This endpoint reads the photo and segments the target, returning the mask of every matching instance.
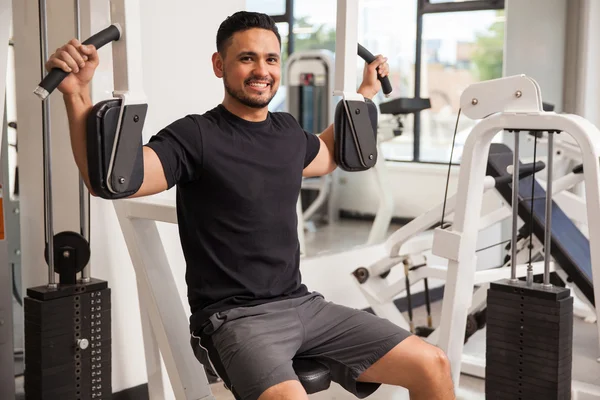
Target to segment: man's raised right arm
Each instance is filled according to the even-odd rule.
[[[57,89],[62,93],[68,116],[71,145],[74,158],[83,180],[93,196],[94,194],[90,184],[88,171],[86,135],[86,123],[87,117],[93,106],[90,94],[90,83],[95,70],[99,63],[97,51],[93,46],[84,46],[74,39],[55,51],[46,63],[46,68],[49,72],[53,68],[60,68],[70,73],[61,83]],[[144,180],[137,192],[129,197],[138,197],[155,194],[163,191],[168,188],[166,179],[162,164],[156,153],[149,147],[143,146],[144,168]]]

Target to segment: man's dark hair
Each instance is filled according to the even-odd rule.
[[[216,41],[217,51],[222,55],[224,55],[224,51],[232,37],[237,32],[244,31],[253,28],[261,28],[267,30],[271,30],[276,36],[281,47],[281,38],[274,20],[269,16],[262,13],[243,11],[239,11],[230,16],[223,21],[218,29]]]

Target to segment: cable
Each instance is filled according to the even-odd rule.
[[[449,183],[451,170],[453,154],[456,139],[459,120],[461,113],[461,109],[459,109],[456,122],[453,136],[451,152],[448,167],[447,177],[445,191],[443,206],[441,220],[440,225],[442,230],[444,227],[444,220],[446,208],[447,199],[448,195]]]
[[[15,270],[16,264],[13,263],[11,264],[12,268],[12,285],[13,295],[19,306],[23,307],[23,300],[19,292],[16,280]]]
[[[476,250],[476,253],[479,252],[504,244],[509,243],[513,240],[509,239],[481,248]]]

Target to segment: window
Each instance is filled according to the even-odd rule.
[[[286,14],[286,0],[246,0],[246,9],[249,11],[259,12],[271,15],[282,15]]]
[[[294,29],[295,51],[315,49],[326,49],[331,51],[335,51],[336,25],[336,1],[328,0],[303,0],[301,1],[295,1],[293,13],[294,17]]]
[[[374,54],[386,54],[390,67],[390,78],[393,89],[392,97],[418,97],[431,99],[431,109],[406,116],[380,115],[380,132],[386,140],[381,147],[386,160],[448,163],[450,154],[460,95],[470,83],[502,77],[504,39],[504,0],[359,0],[358,41]],[[295,51],[314,49],[335,50],[336,0],[248,0],[248,9],[268,13],[277,21],[282,37],[284,64],[288,55]],[[460,118],[453,162],[459,162],[462,145],[474,123],[462,114]],[[357,86],[360,82],[364,63],[357,57]],[[380,93],[374,100],[378,104],[389,100]],[[285,103],[285,87],[282,88],[278,105]]]
[[[413,161],[446,163],[450,161],[451,146],[461,93],[471,83],[501,77],[504,39],[504,0],[470,0],[464,1],[418,0],[417,19],[417,35],[415,73],[415,97],[430,98],[432,108],[414,115]],[[452,163],[460,162],[462,145],[474,123],[461,114]]]
[[[421,71],[421,97],[430,98],[432,108],[421,113],[420,150],[420,160],[426,162],[448,162],[452,145],[453,134],[459,109],[460,94],[471,84],[480,81],[498,78],[502,76],[504,34],[504,19],[502,11],[485,10],[469,12],[424,14],[423,21]],[[457,137],[457,147],[459,150],[475,122],[462,114],[460,118]],[[455,150],[453,161],[460,160],[460,151]]]
[[[387,57],[390,68],[389,77],[393,90],[390,98],[405,97],[414,97],[415,79],[415,57],[417,2],[413,0],[360,0],[359,4],[360,16],[358,31],[358,41],[373,54],[383,54]],[[388,160],[401,161],[413,161],[413,116],[399,117],[387,114],[380,114],[379,122],[380,132],[386,140],[381,147],[382,155]],[[357,58],[357,79],[361,81],[364,62]],[[374,100],[378,104],[388,101],[380,91]],[[403,124],[402,135],[394,136],[394,130],[399,134],[399,122]]]

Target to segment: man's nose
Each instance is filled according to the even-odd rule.
[[[267,63],[263,60],[259,60],[256,65],[255,67],[255,71],[254,72],[256,76],[263,77],[268,76],[268,72]]]

